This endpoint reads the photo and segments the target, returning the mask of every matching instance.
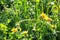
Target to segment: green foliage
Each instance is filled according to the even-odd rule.
[[[60,18],[59,20],[60,14],[59,15],[60,11],[60,9],[59,11],[60,7],[59,3],[60,1],[58,0],[59,1],[55,0],[0,0],[0,40],[56,40],[57,31],[58,31],[60,27],[59,28],[60,24],[60,20],[59,22]]]

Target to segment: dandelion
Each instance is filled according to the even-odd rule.
[[[41,16],[42,18],[49,22],[53,20],[46,15],[47,14],[42,13]]]
[[[12,28],[11,32],[12,31],[13,32],[17,32],[19,30],[16,28]]]
[[[41,16],[43,19],[48,20],[48,16],[42,12]]]

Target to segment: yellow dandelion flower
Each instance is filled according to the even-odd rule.
[[[42,12],[41,17],[42,18],[49,22],[53,20],[47,16],[44,12]]]
[[[12,28],[11,32],[12,31],[13,32],[17,32],[19,30],[16,28]]]
[[[41,16],[43,19],[48,20],[48,16],[42,12]]]

